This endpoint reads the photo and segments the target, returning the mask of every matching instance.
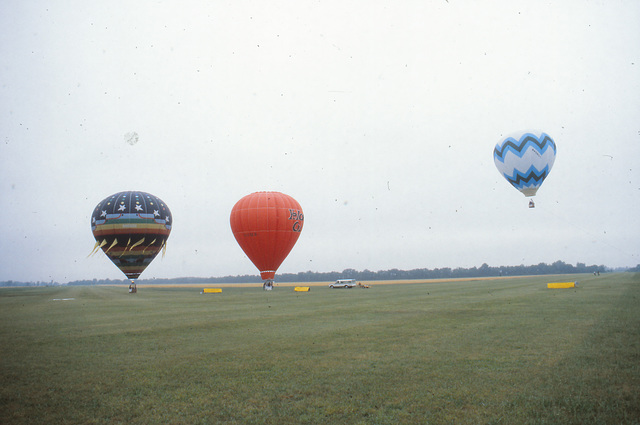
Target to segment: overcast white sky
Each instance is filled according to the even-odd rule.
[[[640,1],[487,1],[439,0],[401,1],[39,1],[3,0],[0,4],[0,219],[4,226],[0,243],[0,280],[59,281],[100,278],[122,279],[124,275],[102,254],[87,258],[94,245],[89,216],[97,203],[115,192],[140,189],[162,198],[172,210],[174,221],[165,258],[158,257],[140,278],[254,274],[258,272],[238,246],[229,228],[229,214],[236,201],[254,191],[273,190],[291,195],[302,205],[306,221],[300,239],[278,272],[404,269],[550,263],[557,260],[632,267],[640,262],[640,131]],[[507,183],[494,166],[492,152],[501,137],[524,129],[543,130],[553,137],[559,149],[554,167],[536,197],[537,209],[527,209],[527,199]],[[140,136],[136,145],[127,143],[128,132]]]

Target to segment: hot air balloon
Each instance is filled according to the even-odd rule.
[[[248,257],[259,270],[261,277],[264,281],[263,288],[272,289],[276,271],[292,249],[301,233],[304,221],[304,216],[300,204],[292,197],[279,192],[257,192],[241,198],[233,207],[230,217],[230,224],[232,232],[238,243]]]
[[[171,231],[172,215],[167,205],[160,199],[153,195],[144,192],[134,191],[127,191],[114,194],[104,199],[95,207],[91,219],[91,228],[96,241],[92,254],[96,253],[100,247],[107,256],[132,282],[131,292],[135,292],[136,287],[135,281],[162,249],[166,249],[166,242]]]
[[[517,137],[508,137],[497,144],[494,150],[494,162],[499,171],[513,186],[527,197],[534,196],[549,173],[554,163],[556,155],[556,145],[550,136],[545,133],[534,134],[529,131]],[[529,204],[531,209],[535,206],[531,200]]]

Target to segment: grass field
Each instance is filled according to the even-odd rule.
[[[379,284],[367,289],[333,290],[321,285],[304,294],[284,286],[267,293],[256,287],[224,287],[222,294],[200,295],[198,288],[141,287],[133,296],[121,287],[0,288],[0,423],[5,424],[432,424],[640,424],[640,275],[629,273],[595,276],[590,275],[407,284]],[[547,290],[547,281],[579,280],[579,288]]]

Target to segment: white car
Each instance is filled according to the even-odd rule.
[[[352,288],[356,287],[356,280],[354,279],[340,279],[335,282],[329,285],[330,288]]]

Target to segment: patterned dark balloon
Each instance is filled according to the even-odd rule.
[[[166,242],[171,231],[172,215],[167,205],[159,198],[148,193],[136,191],[118,192],[106,198],[99,203],[94,210],[91,219],[91,228],[96,241],[92,254],[101,248],[113,263],[132,281],[138,278],[160,251],[166,248]]]

